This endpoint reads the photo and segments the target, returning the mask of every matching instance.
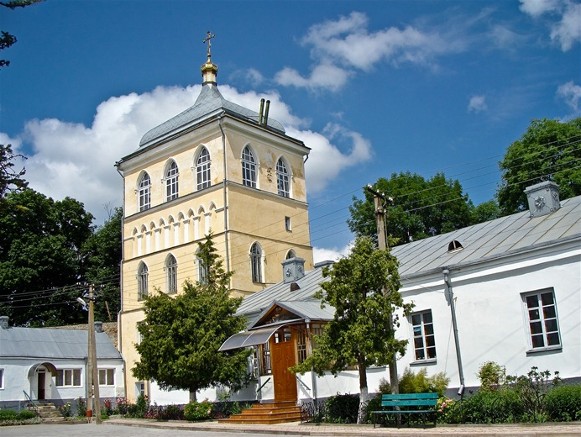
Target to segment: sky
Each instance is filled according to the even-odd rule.
[[[0,28],[17,36],[18,43],[0,53],[11,65],[0,70],[0,144],[12,144],[14,151],[25,156],[26,179],[32,188],[56,200],[69,196],[82,202],[100,226],[114,207],[122,205],[122,181],[113,164],[137,149],[143,133],[193,105],[201,87],[200,65],[205,61],[206,48],[202,41],[209,30],[213,33],[212,60],[219,66],[218,87],[226,99],[258,111],[260,98],[271,99],[270,116],[282,122],[288,134],[303,141],[311,150],[306,166],[312,244],[316,262],[345,254],[353,237],[346,224],[353,197],[362,198],[362,187],[394,173],[411,172],[429,178],[438,172],[459,180],[474,205],[493,199],[500,180],[498,165],[509,145],[520,138],[534,119],[547,118],[565,120],[581,116],[581,2],[568,0],[439,0],[278,1],[112,0],[48,0],[16,11],[0,7]]]

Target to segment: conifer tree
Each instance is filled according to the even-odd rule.
[[[203,282],[185,281],[183,292],[173,297],[159,291],[145,300],[145,320],[137,326],[142,339],[136,346],[141,358],[132,370],[135,377],[143,380],[154,379],[162,389],[177,389],[190,390],[190,401],[196,401],[196,391],[220,384],[236,390],[243,384],[247,375],[247,367],[249,351],[244,349],[222,352],[217,352],[223,342],[232,335],[245,329],[245,320],[235,314],[241,302],[241,298],[230,298],[229,293],[229,280],[232,273],[226,271],[209,234],[204,243],[200,243],[198,255],[207,273]]]

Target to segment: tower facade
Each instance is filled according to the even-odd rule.
[[[128,399],[134,399],[141,392],[148,393],[148,383],[134,380],[130,370],[139,358],[134,346],[138,339],[137,325],[144,317],[142,306],[144,298],[155,290],[170,294],[180,293],[185,280],[200,281],[204,279],[204,267],[197,258],[198,243],[211,233],[215,245],[227,271],[234,271],[230,285],[233,296],[249,295],[283,279],[281,264],[286,258],[299,257],[305,259],[305,270],[313,267],[312,248],[310,244],[304,163],[310,150],[304,143],[287,135],[282,124],[268,117],[268,102],[262,102],[258,113],[225,100],[217,88],[217,66],[212,63],[209,49],[207,60],[202,66],[202,89],[193,106],[144,134],[136,151],[122,158],[116,165],[124,180],[124,202],[121,333],[121,350],[126,361],[126,383]]]

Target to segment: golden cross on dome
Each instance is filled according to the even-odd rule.
[[[211,58],[211,39],[215,38],[215,34],[214,34],[209,31],[208,31],[205,38],[204,38],[202,42],[205,44],[207,43],[207,57],[209,61]]]

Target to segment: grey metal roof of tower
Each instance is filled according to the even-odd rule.
[[[256,112],[229,101],[223,97],[217,87],[211,84],[204,84],[200,93],[194,105],[177,115],[147,132],[142,138],[140,142],[140,148],[154,141],[186,129],[218,114],[223,111],[233,117],[251,121],[258,124],[259,116],[258,112]],[[267,123],[268,127],[284,134],[285,130],[282,124],[276,120],[269,117]]]

